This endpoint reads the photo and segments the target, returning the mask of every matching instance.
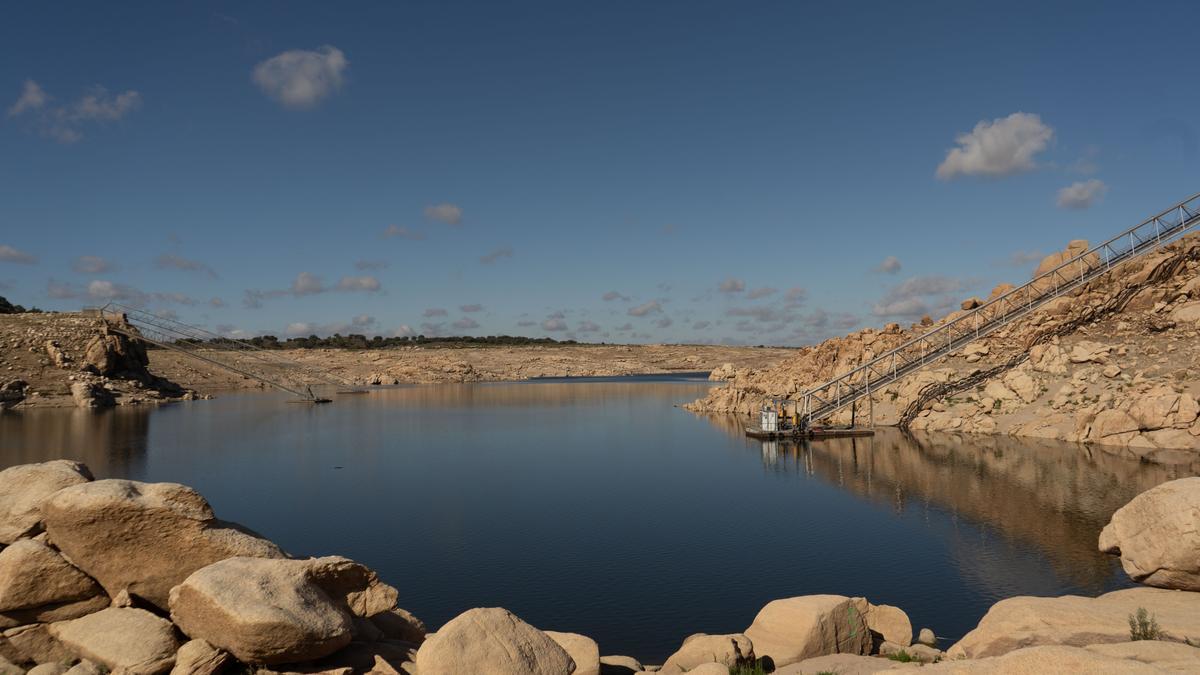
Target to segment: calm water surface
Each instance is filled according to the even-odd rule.
[[[1096,552],[1096,537],[1112,512],[1135,494],[1178,475],[1178,470],[1090,454],[1078,446],[1022,442],[1007,438],[907,437],[897,433],[808,444],[765,444],[744,438],[736,419],[696,416],[674,406],[697,398],[711,385],[684,377],[391,387],[321,406],[291,404],[273,394],[241,394],[154,409],[28,411],[0,415],[0,467],[61,457],[83,460],[100,476],[186,483],[207,496],[220,517],[248,525],[297,555],[342,554],[367,564],[400,590],[401,604],[435,627],[471,606],[505,606],[540,628],[581,632],[598,639],[603,653],[624,653],[658,663],[692,632],[741,632],[763,604],[774,598],[816,593],[858,595],[906,609],[916,626],[929,626],[952,641],[968,631],[997,599],[1019,594],[1095,594],[1129,584],[1115,561]]]

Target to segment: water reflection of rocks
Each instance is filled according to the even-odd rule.
[[[996,436],[933,434],[908,435],[895,429],[882,429],[876,437],[823,440],[815,442],[747,442],[748,448],[759,449],[765,468],[778,473],[802,473],[837,485],[877,503],[886,503],[898,514],[914,504],[936,508],[999,533],[1015,543],[1033,546],[1044,554],[1057,575],[1085,589],[1101,589],[1113,575],[1113,563],[1097,552],[1097,535],[1114,511],[1139,493],[1168,480],[1198,473],[1196,463],[1170,466],[1144,463],[1110,455],[1084,446]],[[710,417],[711,422],[732,433],[742,433],[739,419]],[[1004,581],[991,578],[980,581],[996,592]],[[969,566],[977,574],[991,576],[975,562]]]
[[[155,410],[149,407],[131,407],[101,411],[78,409],[32,409],[19,412],[9,411],[0,416],[0,468],[55,459],[69,459],[86,463],[97,477],[135,477],[142,474],[147,453],[150,419]]]

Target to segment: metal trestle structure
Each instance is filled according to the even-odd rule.
[[[1043,304],[1075,289],[1121,264],[1137,258],[1179,238],[1200,224],[1200,194],[1196,194],[1160,213],[1042,274],[1022,286],[1013,289],[857,367],[803,393],[800,400],[802,420],[808,427],[882,388],[937,361],[962,346],[994,331],[1031,312]]]

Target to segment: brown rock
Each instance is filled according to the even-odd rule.
[[[1117,410],[1105,410],[1097,414],[1091,425],[1088,440],[1096,443],[1107,444],[1126,444],[1138,435],[1139,426],[1137,421],[1124,412]]]
[[[0,613],[85,600],[101,594],[102,590],[96,582],[66,561],[58,552],[41,542],[25,538],[0,551]]]
[[[34,534],[41,529],[42,520],[41,511],[41,502],[60,489],[93,480],[90,471],[83,464],[66,460],[56,460],[37,464],[19,465],[0,471],[0,544],[7,545],[22,537]]]
[[[12,658],[19,663],[44,663],[68,661],[75,658],[74,654],[54,638],[48,631],[48,624],[37,623],[13,628],[5,631],[3,639],[0,643],[6,640],[13,651],[17,656]]]
[[[744,634],[710,635],[701,633],[689,636],[677,651],[668,658],[659,671],[663,673],[676,673],[689,672],[703,664],[716,663],[728,668],[737,664],[754,660],[755,654],[751,640]]]
[[[370,617],[370,621],[381,631],[385,638],[403,641],[418,645],[424,641],[427,631],[425,624],[410,612],[400,608],[394,608],[386,612],[380,613]]]
[[[543,631],[548,636],[567,652],[576,665],[573,675],[600,675],[600,657],[597,643],[590,638],[579,634],[550,631]]]
[[[59,491],[46,501],[43,511],[50,541],[76,565],[99,582],[112,597],[126,591],[166,610],[169,590],[200,567],[234,556],[280,557],[284,555],[274,544],[235,526],[216,520],[208,503],[191,488],[173,483],[145,483],[123,480],[103,480],[78,485]]]
[[[948,658],[980,658],[1000,655],[1020,648],[1041,645],[1058,645],[1081,646],[1103,643],[1129,641],[1129,616],[1135,614],[1139,607],[1148,609],[1162,628],[1164,640],[1181,642],[1186,638],[1200,633],[1200,593],[1141,587],[1116,591],[1093,598],[1075,596],[1049,597],[1019,596],[1003,600],[993,605],[977,626],[947,651]]]
[[[503,608],[475,608],[467,611],[450,621],[422,644],[417,655],[417,669],[420,675],[459,675],[467,673],[487,673],[491,675],[560,675],[573,673],[575,665],[570,656],[552,639]]]
[[[864,616],[868,629],[886,641],[905,647],[909,646],[912,642],[913,632],[911,623],[906,613],[898,607],[887,605],[874,605],[863,599],[859,599],[858,609]]]
[[[643,671],[644,667],[640,662],[632,657],[621,655],[601,656],[600,661],[602,675],[632,675]]]
[[[176,654],[174,666],[171,671],[171,675],[214,675],[232,661],[231,656],[226,652],[217,649],[202,639],[196,639],[188,642],[182,646]]]
[[[352,617],[345,603],[346,586],[335,583],[329,591],[319,584],[321,574],[340,567],[340,563],[331,566],[329,559],[292,560],[237,557],[214,563],[195,572],[170,592],[171,617],[184,633],[227,651],[243,662],[262,664],[288,663],[323,658],[346,646],[352,639]]]
[[[869,654],[871,647],[871,637],[864,618],[850,598],[836,595],[811,595],[772,601],[761,610],[744,634],[752,641],[757,657],[770,657],[778,667],[817,656],[836,653]]]
[[[1200,476],[1166,482],[1140,494],[1113,514],[1111,521],[1100,533],[1099,546],[1102,552],[1120,555],[1123,568],[1133,581],[1156,587],[1200,592]]]
[[[82,618],[49,625],[50,634],[78,655],[129,675],[154,675],[167,672],[172,668],[179,645],[171,623],[144,610],[123,608],[109,608]]]

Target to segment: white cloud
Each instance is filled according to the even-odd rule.
[[[342,51],[330,45],[325,45],[315,50],[291,50],[283,52],[258,64],[254,69],[252,79],[264,93],[290,108],[310,108],[340,89],[344,81],[344,73],[349,63]]]
[[[480,327],[480,323],[469,317],[462,317],[451,324],[455,330],[463,331],[476,329]]]
[[[204,273],[213,278],[217,278],[217,275],[213,269],[204,263],[173,254],[162,254],[155,259],[156,266],[161,269],[175,269],[187,271]]]
[[[1019,250],[1012,253],[1004,264],[1016,267],[1023,267],[1036,262],[1040,262],[1046,255],[1036,250],[1023,251]]]
[[[1077,209],[1086,209],[1100,201],[1108,190],[1107,184],[1098,179],[1090,179],[1086,181],[1076,182],[1059,190],[1057,194],[1057,204],[1058,208]]]
[[[377,278],[372,276],[348,276],[340,279],[334,290],[341,292],[378,292],[381,288],[381,284]]]
[[[594,322],[585,320],[580,323],[577,329],[578,333],[591,333],[600,331],[601,327]]]
[[[935,172],[938,178],[945,180],[968,175],[1003,176],[1030,170],[1036,167],[1034,156],[1045,150],[1054,133],[1053,129],[1043,123],[1038,115],[1021,112],[1016,112],[1007,117],[980,121],[971,132],[960,134],[956,139],[957,147],[950,150]]]
[[[655,322],[657,326],[661,328],[665,328],[669,327],[673,324],[673,320],[669,317],[665,316]]]
[[[711,324],[711,322],[706,320],[700,320],[702,321],[697,321],[692,324],[692,330],[703,330],[708,328]]]
[[[553,318],[545,320],[542,324],[542,328],[547,331],[554,332],[559,332],[567,330],[568,326],[565,320],[560,318]]]
[[[0,262],[5,262],[25,264],[33,264],[37,262],[37,257],[7,245],[0,245]]]
[[[449,203],[442,203],[440,204],[427,206],[424,210],[424,214],[426,218],[454,226],[461,224],[463,212],[460,206]]]
[[[383,260],[369,260],[365,259],[356,261],[354,265],[357,270],[364,271],[384,269],[390,267],[390,263]]]
[[[873,269],[877,272],[896,275],[902,268],[900,260],[894,256],[888,256]]]
[[[749,292],[746,297],[749,299],[758,299],[772,295],[777,292],[777,289],[769,287],[763,287],[754,289]]]
[[[383,236],[389,238],[400,238],[410,240],[421,240],[425,239],[425,234],[419,231],[415,231],[403,226],[398,226],[393,224],[386,228]]]
[[[511,247],[501,247],[486,254],[479,259],[482,264],[490,264],[501,258],[512,258],[514,253]]]
[[[885,295],[873,308],[873,314],[882,317],[916,317],[926,314],[937,314],[948,310],[956,303],[953,295],[965,289],[967,284],[961,279],[939,276],[924,276],[909,279],[889,290]]]
[[[607,302],[616,300],[627,301],[630,299],[615,290],[603,293],[602,300]]]
[[[447,316],[447,311],[443,308],[426,308],[422,314],[423,317],[428,318],[442,316]]]
[[[730,277],[723,281],[718,286],[718,290],[723,293],[737,293],[745,290],[745,283],[741,280]]]
[[[401,324],[393,333],[393,337],[410,337],[416,335],[416,331],[407,324]]]
[[[319,277],[309,272],[301,272],[292,283],[291,291],[295,296],[302,296],[323,293],[325,289],[321,280]]]
[[[42,108],[45,105],[49,98],[43,89],[33,80],[25,80],[23,87],[22,92],[14,104],[8,110],[8,117],[14,117],[20,115],[25,112]]]
[[[474,303],[476,304],[472,304],[462,305],[459,308],[461,312],[468,313],[473,313],[482,311],[484,308],[482,304]]]
[[[83,126],[92,122],[112,122],[120,119],[140,106],[142,97],[137,91],[129,90],[114,95],[102,86],[93,86],[79,99],[71,103],[53,107],[47,105],[51,98],[35,81],[27,80],[18,99],[8,110],[9,117],[19,117],[28,113],[33,115],[34,124],[41,134],[63,143],[73,143],[83,139]]]
[[[352,318],[351,322],[353,326],[360,327],[368,327],[376,324],[376,318],[370,315],[362,314]]]
[[[788,303],[793,305],[802,303],[807,300],[808,293],[806,289],[801,287],[793,287],[786,292],[785,298]]]
[[[84,255],[76,258],[72,264],[72,269],[76,272],[82,274],[100,274],[113,270],[112,264],[104,258],[98,256]]]
[[[655,301],[650,301],[641,305],[628,309],[627,314],[631,316],[640,317],[655,313],[661,312],[661,306],[659,302]]]

